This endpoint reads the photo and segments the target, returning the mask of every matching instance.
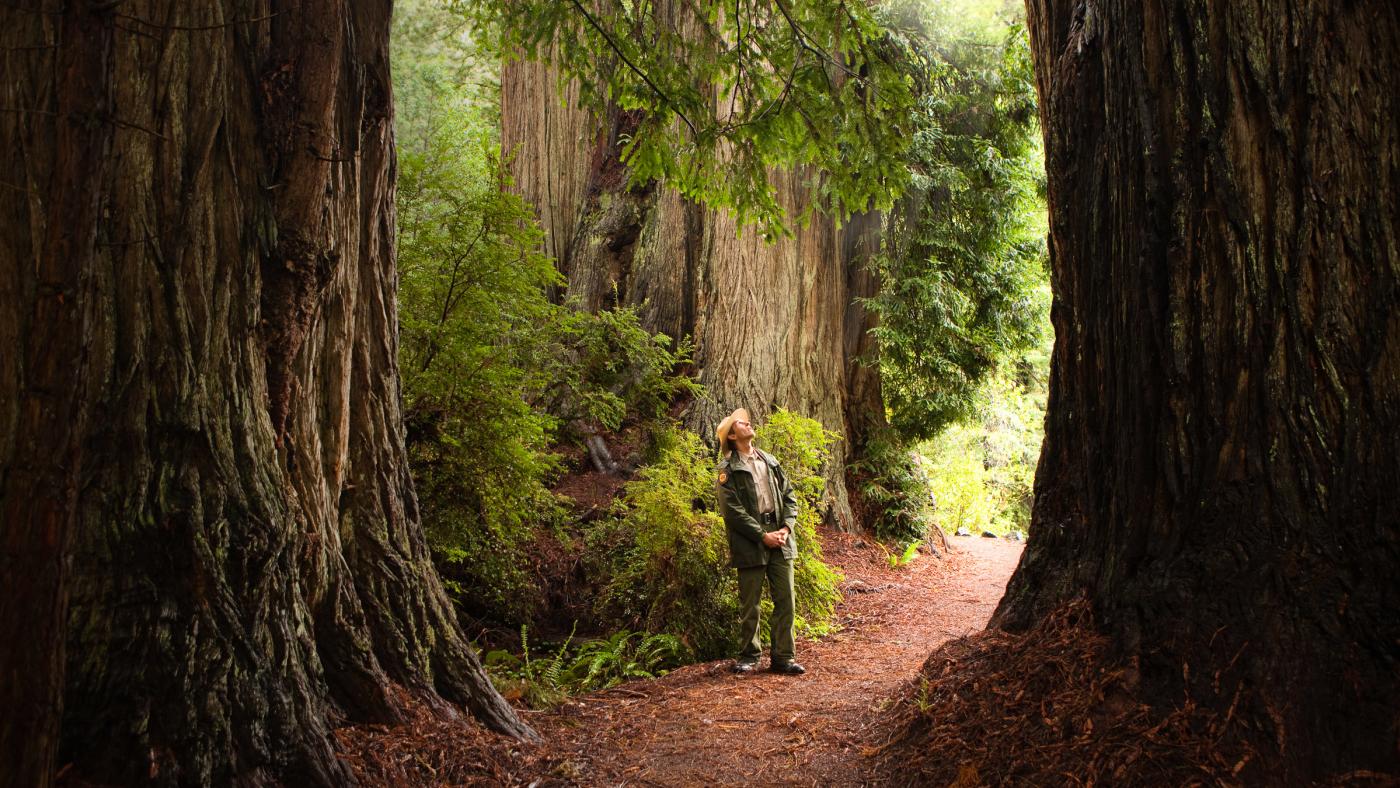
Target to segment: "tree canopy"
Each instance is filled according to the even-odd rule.
[[[879,7],[839,0],[757,0],[678,2],[516,0],[459,0],[458,7],[490,35],[505,56],[551,60],[577,82],[582,102],[596,109],[608,105],[639,111],[637,128],[625,142],[623,156],[635,184],[660,179],[691,199],[734,209],[743,224],[759,224],[769,237],[785,233],[789,221],[775,198],[769,167],[809,165],[816,198],[809,207],[845,214],[890,206],[909,179],[901,159],[910,142],[908,118],[915,101],[909,75],[878,42],[886,34]]]

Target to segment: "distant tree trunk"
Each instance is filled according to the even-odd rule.
[[[393,721],[401,710],[394,683],[452,715],[442,698],[465,705],[498,731],[533,737],[492,688],[463,635],[429,561],[405,459],[398,387],[388,2],[199,2],[133,0],[118,4],[20,2],[0,8],[3,57],[0,146],[5,171],[0,226],[0,340],[6,349],[0,368],[0,488],[5,515],[3,693],[12,691],[14,666],[57,664],[52,640],[18,638],[36,618],[44,633],[62,619],[64,533],[71,530],[66,690],[60,760],[104,782],[345,784],[351,777],[336,758],[330,728],[342,720]],[[35,720],[0,714],[0,757],[10,757],[18,737],[53,726],[37,695],[21,699]]]
[[[1354,769],[1397,768],[1400,743],[1400,513],[1395,500],[1400,469],[1400,187],[1400,9],[1389,3],[1284,4],[1029,0],[1028,9],[1046,140],[1056,333],[1049,408],[1028,548],[993,621],[1001,627],[1024,628],[1069,597],[1086,589],[1103,623],[1141,663],[1146,688],[1167,704],[1184,697],[1228,709],[1241,689],[1239,714],[1277,749],[1272,767],[1297,780]]]
[[[563,97],[559,95],[556,70],[543,63],[517,60],[504,64],[501,77],[502,103],[502,149],[510,164],[509,170],[518,190],[532,199],[546,234],[546,250],[567,274],[569,262],[569,249],[588,182],[589,171],[588,160],[600,127],[577,103],[577,87],[570,82]]]
[[[854,448],[864,447],[870,439],[884,431],[889,425],[886,415],[879,364],[879,347],[872,330],[878,325],[878,316],[864,306],[862,299],[874,298],[879,292],[879,278],[868,262],[881,251],[886,217],[878,211],[851,216],[842,232],[841,258],[846,261],[847,301],[844,319],[847,390],[845,419],[848,443]]]

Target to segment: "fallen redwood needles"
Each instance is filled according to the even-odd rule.
[[[993,629],[950,642],[932,654],[898,703],[886,740],[876,748],[877,773],[894,784],[966,786],[985,785],[1236,785],[1255,753],[1232,732],[1229,720],[1188,700],[1163,711],[1139,700],[1135,665],[1111,660],[1108,640],[1095,630],[1088,603],[1080,599],[1061,608],[1023,635]]]

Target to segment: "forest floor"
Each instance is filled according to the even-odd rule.
[[[913,563],[892,569],[884,549],[850,534],[823,532],[823,559],[845,572],[844,598],[837,608],[838,632],[816,641],[799,640],[797,657],[808,673],[793,677],[761,672],[733,675],[731,659],[690,665],[653,680],[634,681],[612,689],[570,698],[552,709],[520,711],[544,741],[531,746],[488,731],[473,720],[403,697],[411,716],[398,726],[363,725],[338,729],[341,752],[361,784],[374,786],[469,785],[550,787],[559,786],[861,785],[899,782],[906,758],[911,766],[926,753],[905,754],[906,742],[894,742],[903,716],[894,707],[907,697],[934,649],[984,629],[1020,557],[1022,543],[982,537],[949,537],[951,550],[935,557],[922,552]],[[980,695],[975,686],[958,688],[955,699]],[[1000,756],[1015,750],[991,737]],[[1002,668],[1008,660],[995,654],[990,659]]]
[[[982,630],[1000,598],[1022,550],[1021,543],[981,537],[949,537],[953,551],[937,558],[922,554],[909,566],[891,569],[882,551],[851,536],[827,534],[824,543],[825,558],[845,572],[846,597],[838,608],[839,632],[815,642],[798,641],[798,661],[807,668],[806,676],[788,677],[761,671],[742,676],[731,674],[729,660],[686,666],[663,677],[574,698],[551,710],[525,714],[545,739],[554,780],[585,785],[861,785],[875,780],[873,756],[886,733],[880,729],[887,708],[916,677],[929,654],[942,643]]]

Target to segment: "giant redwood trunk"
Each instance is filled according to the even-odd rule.
[[[0,195],[0,488],[4,535],[0,635],[0,756],[17,784],[46,783],[61,700],[61,762],[104,782],[343,784],[350,776],[335,756],[330,729],[343,721],[392,721],[402,710],[395,684],[451,715],[450,701],[465,705],[499,731],[532,736],[491,688],[457,623],[428,559],[404,452],[396,362],[392,109],[388,58],[389,2],[314,2],[131,0],[122,3],[20,2],[0,6],[0,150],[5,180]]]
[[[1022,628],[1083,589],[1124,650],[1140,657],[1145,688],[1167,704],[1193,699],[1239,716],[1268,743],[1269,764],[1296,778],[1400,766],[1400,583],[1400,511],[1395,504],[1400,467],[1400,185],[1400,11],[1390,3],[1254,3],[1029,0],[1028,9],[1046,140],[1057,344],[1029,546],[994,619],[1003,627]]]

